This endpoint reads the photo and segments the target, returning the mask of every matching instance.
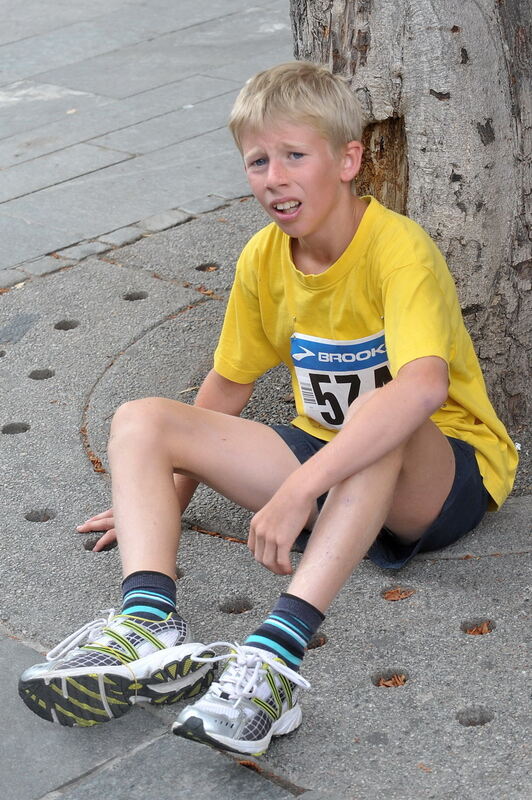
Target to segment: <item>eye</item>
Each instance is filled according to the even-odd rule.
[[[248,167],[254,167],[259,168],[265,166],[267,160],[265,157],[261,157],[251,161],[248,165]]]
[[[292,152],[291,151],[290,156],[293,160],[298,160],[304,157],[304,154],[300,152]]]

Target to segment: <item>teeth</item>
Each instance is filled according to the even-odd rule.
[[[282,203],[274,204],[274,208],[278,210],[287,210],[298,206],[301,204],[297,201],[289,201]]]

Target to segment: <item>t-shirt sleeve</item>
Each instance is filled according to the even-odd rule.
[[[243,252],[237,265],[235,278],[228,302],[221,334],[214,356],[214,367],[217,372],[228,379],[238,383],[251,383],[271,368],[280,363],[281,359],[266,336],[262,321],[257,275],[258,269],[257,257],[248,245]]]
[[[444,288],[433,271],[429,267],[417,265],[405,265],[394,270],[384,279],[382,287],[384,314],[386,347],[392,376],[395,377],[402,366],[418,358],[429,356],[438,356],[449,364],[453,356],[453,343],[452,318],[446,300]]]

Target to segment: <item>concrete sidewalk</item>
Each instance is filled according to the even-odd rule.
[[[209,367],[238,253],[249,236],[265,222],[262,211],[247,197],[238,157],[223,127],[234,92],[255,69],[292,57],[287,2],[249,7],[243,2],[112,2],[27,4],[22,8],[1,0],[0,60],[7,85],[0,86],[0,173],[3,285],[8,289],[0,298],[0,462],[2,469],[0,563],[0,650],[3,745],[0,755],[0,794],[13,800],[173,799],[201,793],[221,799],[392,800],[492,800],[529,798],[532,788],[527,768],[526,733],[529,728],[526,625],[529,584],[530,496],[515,497],[460,543],[444,552],[418,557],[401,572],[390,574],[365,561],[337,598],[303,667],[313,689],[303,696],[304,721],[299,733],[276,740],[262,759],[239,759],[172,736],[168,730],[179,709],[134,708],[122,719],[95,729],[63,729],[30,714],[16,694],[18,674],[71,631],[119,602],[120,569],[117,549],[97,555],[90,550],[93,537],[76,534],[75,525],[110,504],[106,442],[113,409],[126,400],[151,394],[190,400]],[[200,641],[240,640],[260,622],[287,581],[258,568],[238,539],[246,537],[249,515],[207,490],[200,490],[187,511],[179,564],[178,603]],[[256,419],[289,421],[293,413],[286,373],[276,369],[261,381],[246,413]],[[374,685],[394,672],[406,676],[405,686],[385,688]],[[401,601],[386,600],[385,591],[398,585],[414,592]],[[465,631],[489,619],[491,633],[472,636]]]

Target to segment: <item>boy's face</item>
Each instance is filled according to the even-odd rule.
[[[294,238],[305,239],[315,234],[333,234],[337,221],[337,213],[352,202],[351,181],[358,168],[353,171],[352,158],[346,157],[346,153],[334,154],[330,144],[313,128],[303,124],[280,123],[258,130],[247,130],[241,138],[244,162],[248,180],[254,195],[266,211],[285,233]]]

